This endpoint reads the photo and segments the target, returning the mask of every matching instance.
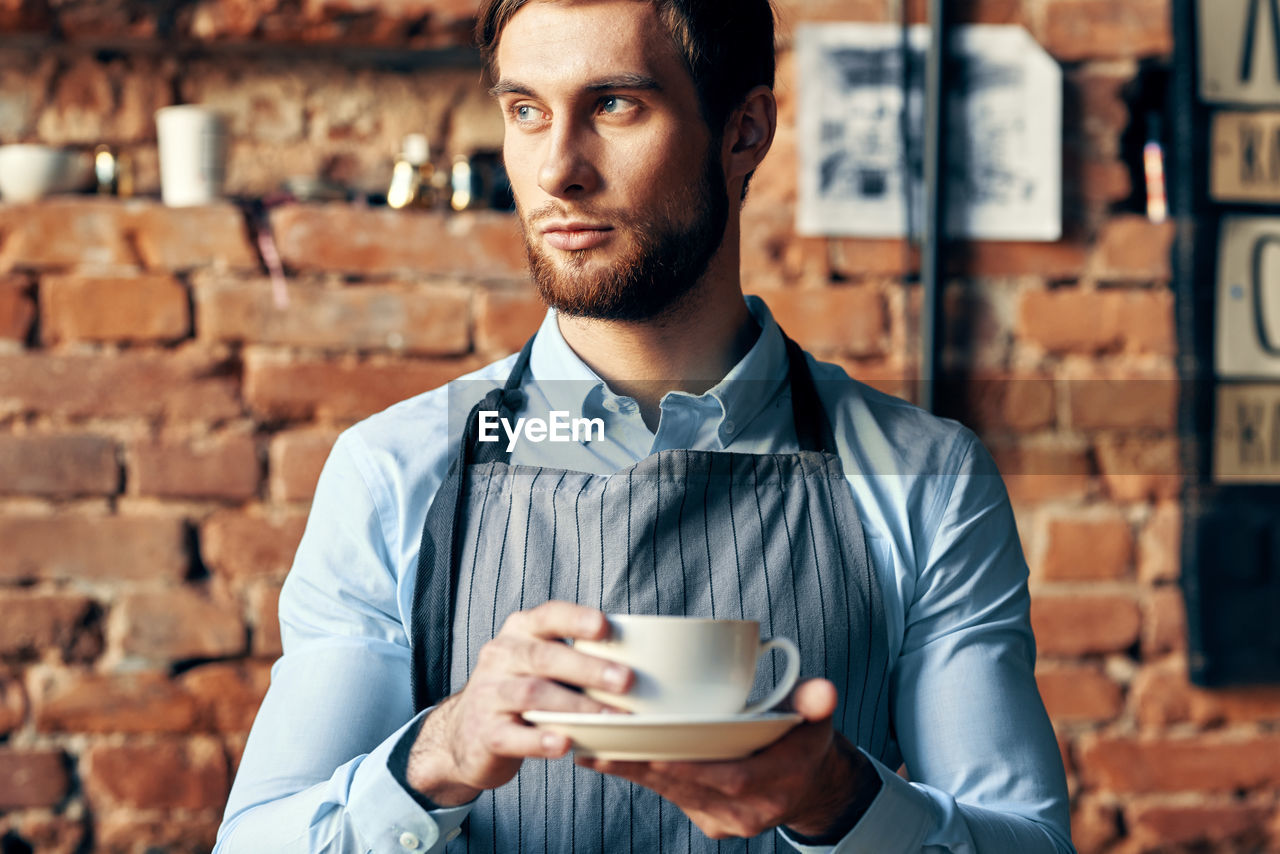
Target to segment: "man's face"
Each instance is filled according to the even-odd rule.
[[[565,314],[600,319],[631,321],[651,319],[674,305],[695,286],[722,241],[728,214],[728,199],[718,145],[702,118],[694,84],[650,3],[622,0],[555,2],[535,0],[516,12],[502,33],[496,55],[500,79],[494,88],[505,117],[504,159],[523,224],[532,275],[544,300]]]

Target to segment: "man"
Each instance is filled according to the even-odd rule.
[[[594,851],[727,850],[1070,852],[1064,771],[1034,680],[1025,567],[1004,488],[988,456],[968,431],[861,385],[791,346],[760,300],[743,300],[739,272],[739,204],[774,135],[772,12],[766,0],[488,0],[479,27],[506,123],[504,157],[518,204],[534,281],[552,309],[526,351],[444,388],[404,402],[346,431],[330,455],[280,608],[285,650],[248,743],[219,837],[219,851]],[[604,712],[580,688],[626,691],[635,675],[564,643],[607,636],[610,610],[759,619],[767,631],[797,640],[807,676],[791,700],[804,722],[749,758],[717,763],[623,762],[568,758],[569,740],[524,723],[523,711]],[[604,435],[567,442],[483,442],[480,411],[512,420],[564,412],[603,420]]]

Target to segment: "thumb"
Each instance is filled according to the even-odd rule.
[[[795,712],[799,714],[809,723],[820,721],[828,718],[834,713],[838,700],[836,688],[831,682],[825,679],[810,679],[797,686],[792,695],[792,704]]]

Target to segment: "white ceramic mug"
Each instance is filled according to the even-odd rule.
[[[179,105],[160,108],[155,115],[160,161],[161,193],[164,204],[172,206],[187,206],[207,204],[221,196],[225,180],[226,130],[222,117],[214,111],[195,105]]]
[[[640,715],[753,715],[769,710],[787,696],[799,676],[800,654],[793,641],[781,637],[761,641],[758,622],[746,620],[718,620],[672,616],[609,615],[610,637],[602,641],[574,641],[575,650],[624,664],[633,669],[635,677],[631,691],[622,695],[587,689],[588,695],[599,701]],[[744,709],[754,681],[758,662],[772,649],[782,650],[787,660],[781,680],[766,698]]]

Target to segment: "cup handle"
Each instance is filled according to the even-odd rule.
[[[798,679],[800,668],[800,655],[797,646],[790,640],[784,637],[776,637],[761,643],[757,659],[757,666],[766,653],[772,649],[782,650],[785,654],[787,661],[782,679],[770,694],[762,700],[744,709],[740,714],[751,715],[765,712],[782,702],[790,692]]]

